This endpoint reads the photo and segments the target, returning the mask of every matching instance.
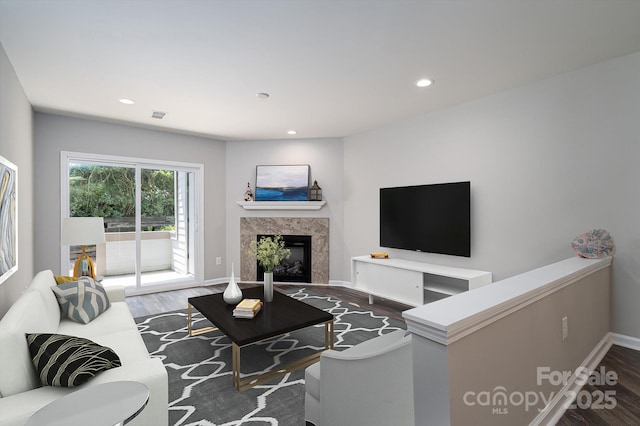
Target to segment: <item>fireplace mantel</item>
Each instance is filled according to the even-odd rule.
[[[326,203],[326,201],[251,201],[247,202],[243,201],[237,201],[237,204],[246,210],[320,210]]]

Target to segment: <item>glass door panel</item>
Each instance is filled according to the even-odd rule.
[[[141,183],[140,187],[141,203],[140,264],[142,286],[178,280],[182,281],[193,278],[192,270],[189,266],[189,208],[188,173],[163,169],[150,169],[142,168],[141,173]]]
[[[135,168],[76,162],[71,162],[69,166],[69,217],[104,217],[106,243],[88,247],[88,253],[96,262],[96,275],[108,279],[117,279],[124,285],[135,286],[135,217],[136,213],[135,192]],[[73,275],[73,263],[81,251],[80,247],[71,246],[70,250],[69,263],[69,275]]]

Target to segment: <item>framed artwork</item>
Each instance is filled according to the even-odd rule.
[[[256,180],[255,201],[308,201],[308,196],[310,165],[258,165],[256,169]]]
[[[17,166],[0,155],[0,284],[4,282],[10,276],[17,271],[18,267],[17,254],[17,222],[18,218],[17,213]]]

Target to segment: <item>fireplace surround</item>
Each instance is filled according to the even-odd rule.
[[[240,222],[240,243],[241,255],[240,280],[245,281],[259,281],[256,258],[248,254],[250,242],[257,239],[259,235],[284,235],[311,236],[311,283],[327,284],[329,280],[329,218],[270,217],[241,217]]]

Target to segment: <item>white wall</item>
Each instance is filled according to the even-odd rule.
[[[255,164],[308,163],[323,189],[328,206],[317,212],[299,212],[295,215],[329,217],[331,224],[330,280],[349,280],[349,258],[378,249],[378,191],[379,187],[464,180],[472,181],[473,235],[471,259],[389,250],[393,256],[492,271],[496,280],[574,255],[568,244],[579,233],[599,226],[608,229],[616,239],[618,251],[613,264],[613,331],[640,338],[640,311],[636,306],[640,297],[640,200],[638,160],[640,156],[640,53],[620,58],[373,131],[341,139],[224,142],[81,119],[39,113],[35,115],[35,149],[33,145],[33,121],[31,109],[4,51],[0,49],[0,153],[18,165],[20,194],[19,271],[0,287],[0,316],[4,313],[38,269],[59,268],[59,151],[65,150],[205,163],[205,279],[228,276],[232,260],[239,267],[239,218],[244,215],[276,215],[272,212],[247,213],[234,203],[242,197],[247,181],[255,186]],[[223,257],[223,265],[215,266],[214,258]],[[438,85],[446,84],[446,78],[438,78]]]
[[[329,217],[330,233],[330,246],[329,279],[334,281],[351,280],[342,267],[344,257],[343,222],[343,155],[342,138],[323,139],[260,141],[230,141],[227,145],[227,198],[226,202],[227,214],[227,258],[223,260],[229,275],[232,261],[237,275],[240,269],[240,217]],[[316,179],[323,192],[323,200],[328,201],[320,211],[246,211],[236,204],[242,199],[248,182],[255,194],[255,173],[257,165],[270,165],[274,164],[310,164],[311,182]]]
[[[225,269],[211,261],[215,256],[223,256],[225,252],[225,142],[221,141],[89,120],[42,113],[35,113],[35,122],[36,233],[35,262],[37,270],[46,269],[59,270],[60,258],[60,164],[60,151],[69,151],[204,164],[204,224],[205,280],[224,277]]]
[[[33,114],[32,109],[12,66],[1,44],[0,47],[0,154],[18,167],[18,270],[0,285],[0,319],[29,283],[34,274],[34,263],[33,259],[34,239],[33,223],[34,219],[33,207],[34,187],[33,175],[34,171],[33,158],[34,154],[33,133]]]
[[[347,272],[349,258],[379,249],[378,192],[380,187],[470,180],[472,189],[472,257],[463,258],[386,249],[392,256],[491,271],[496,281],[574,255],[569,243],[581,232],[600,227],[609,230],[616,240],[618,250],[613,263],[612,331],[640,338],[640,229],[638,223],[640,213],[640,52],[427,115],[344,139],[344,206],[345,254],[342,267]],[[446,85],[446,76],[441,76],[437,85]]]

